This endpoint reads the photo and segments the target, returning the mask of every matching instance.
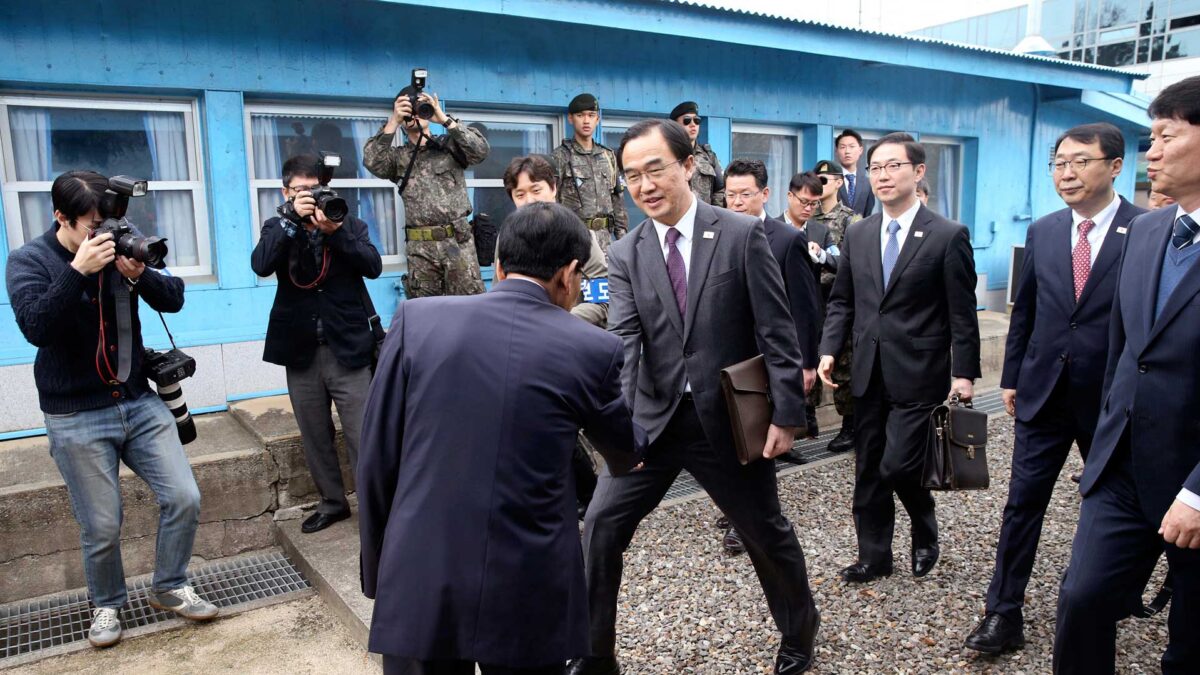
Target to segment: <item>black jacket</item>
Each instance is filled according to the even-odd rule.
[[[276,275],[278,285],[268,325],[263,358],[268,362],[289,367],[304,367],[310,363],[318,345],[317,325],[320,319],[323,337],[340,363],[349,369],[370,366],[375,344],[361,296],[365,289],[363,278],[377,278],[383,269],[380,254],[369,239],[367,224],[349,215],[343,225],[323,240],[330,261],[324,281],[310,289],[299,288],[295,283],[308,284],[316,278],[320,267],[303,231],[294,240],[287,237],[278,217],[265,221],[251,259],[252,268],[260,276]]]
[[[812,272],[812,264],[808,249],[808,239],[805,233],[780,220],[768,216],[764,221],[764,229],[772,253],[779,264],[789,302],[789,309],[796,328],[804,368],[816,368],[819,360],[818,341],[821,328],[821,308],[816,276]]]

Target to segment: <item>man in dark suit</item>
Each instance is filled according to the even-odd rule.
[[[1161,662],[1163,674],[1200,673],[1200,521],[1200,361],[1197,357],[1200,331],[1200,161],[1200,77],[1191,77],[1164,89],[1150,105],[1151,146],[1147,153],[1148,175],[1156,190],[1177,200],[1178,204],[1139,216],[1130,224],[1116,281],[1101,410],[1080,486],[1083,497],[1070,563],[1060,588],[1054,655],[1055,673],[1114,673],[1116,623],[1140,605],[1142,585],[1165,550],[1173,592],[1169,622],[1169,643]]]
[[[989,654],[1024,646],[1022,607],[1045,514],[1058,476],[1073,443],[1077,443],[1086,461],[1099,412],[1100,392],[1108,346],[1108,329],[1117,271],[1130,221],[1145,211],[1118,197],[1112,184],[1122,170],[1126,143],[1119,129],[1111,124],[1099,123],[1074,127],[1058,138],[1050,168],[1056,190],[1068,207],[1036,220],[1028,230],[1023,263],[1012,312],[1001,381],[1002,395],[1008,413],[1016,417],[1012,473],[998,544],[995,569],[988,591],[986,615],[965,642],[966,647]]]
[[[862,135],[852,129],[844,129],[835,139],[837,159],[843,170],[845,181],[839,192],[839,199],[856,213],[865,218],[875,210],[876,199],[872,191],[866,166],[860,161],[864,150]]]
[[[318,186],[323,161],[310,154],[289,158],[283,165],[283,195],[291,207],[291,218],[273,217],[264,223],[250,263],[258,276],[276,275],[276,296],[269,316],[263,360],[285,367],[289,397],[304,447],[305,461],[321,498],[315,512],[301,525],[304,533],[316,532],[351,516],[336,449],[331,403],[336,405],[346,441],[351,472],[355,467],[365,393],[371,379],[370,367],[376,344],[363,300],[366,291],[363,278],[377,278],[382,272],[381,256],[369,238],[367,223],[351,215],[335,222],[319,209],[310,191]]]
[[[896,133],[885,136],[866,154],[872,185],[884,211],[851,225],[846,233],[821,341],[819,374],[825,384],[836,388],[831,373],[848,334],[852,334],[851,384],[855,410],[856,476],[853,507],[858,543],[858,560],[841,572],[847,582],[868,582],[893,573],[892,543],[895,520],[893,493],[900,498],[912,521],[912,573],[918,578],[930,573],[940,554],[932,494],[920,486],[929,414],[948,394],[971,400],[974,379],[980,377],[979,338],[975,296],[976,276],[968,229],[922,207],[914,190],[925,169],[923,147],[907,134]]]
[[[646,435],[635,428],[619,382],[624,353],[620,340],[571,316],[591,242],[587,229],[567,208],[556,204],[533,204],[512,213],[500,233],[496,286],[485,295],[419,299],[401,303],[386,339],[366,409],[358,475],[363,592],[375,600],[369,650],[383,654],[385,673],[472,675],[477,661],[485,674],[559,674],[566,659],[587,653],[587,603],[577,527],[571,459],[581,426],[617,476],[633,468]],[[469,424],[455,411],[470,411]]]
[[[610,330],[623,339],[626,358],[621,381],[637,422],[648,431],[651,442],[643,469],[619,478],[605,469],[585,520],[584,542],[591,616],[591,656],[571,663],[571,674],[620,673],[615,654],[615,624],[624,553],[640,521],[658,504],[683,468],[695,477],[743,537],[783,640],[774,671],[788,675],[810,668],[819,618],[811,595],[803,553],[790,523],[781,515],[772,460],[791,449],[797,427],[804,425],[802,356],[788,308],[784,284],[763,231],[755,219],[699,202],[688,187],[695,161],[686,131],[673,120],[645,120],[627,130],[618,154],[633,200],[650,217],[610,250]],[[730,420],[719,382],[719,370],[758,355],[762,348],[775,408],[762,459],[743,466],[737,461]]]

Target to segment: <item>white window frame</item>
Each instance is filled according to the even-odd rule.
[[[734,144],[734,135],[741,133],[793,137],[795,154],[794,158],[796,166],[792,174],[785,177],[782,184],[786,185],[794,173],[804,171],[803,158],[803,128],[798,126],[751,122],[732,122],[730,136],[730,162],[737,158],[737,154]],[[784,209],[786,209],[786,195],[780,195]]]
[[[197,99],[153,99],[114,97],[72,97],[52,95],[21,94],[0,96],[0,175],[3,179],[4,211],[9,249],[14,250],[23,244],[23,233],[19,194],[50,191],[53,181],[15,181],[16,170],[8,110],[9,105],[48,108],[167,112],[178,112],[184,115],[189,174],[195,180],[179,181],[149,181],[148,190],[191,191],[193,204],[198,264],[191,266],[171,266],[168,271],[179,277],[203,277],[212,275],[211,225],[209,219],[200,136],[198,105]]]
[[[546,154],[550,155],[563,139],[563,121],[561,116],[548,113],[529,112],[525,113],[507,112],[467,108],[447,108],[447,114],[459,119],[462,124],[477,122],[485,124],[494,123],[548,124],[550,128],[550,146]],[[466,186],[469,191],[475,188],[503,188],[503,179],[466,178]]]
[[[943,145],[957,146],[958,152],[957,164],[958,163],[956,180],[957,192],[955,203],[958,213],[942,215],[953,220],[961,222],[963,205],[966,147],[966,138],[936,135],[923,133],[918,136],[918,143],[935,143]],[[928,165],[928,152],[927,154],[927,167]],[[931,185],[931,190],[935,187]]]

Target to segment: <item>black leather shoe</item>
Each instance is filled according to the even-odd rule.
[[[810,629],[800,636],[783,638],[775,663],[775,675],[793,675],[805,672],[811,669],[813,663],[815,639],[820,626],[820,615],[813,608],[815,618]]]
[[[620,667],[615,657],[585,657],[571,660],[568,664],[565,673],[569,675],[621,675]]]
[[[806,403],[806,429],[803,433],[807,434],[806,438],[811,439],[815,439],[819,434],[819,427],[816,414],[815,406]]]
[[[831,453],[842,453],[854,450],[855,437],[853,416],[843,417],[841,429],[836,437],[827,445],[827,450]]]
[[[588,504],[582,502],[577,500],[577,508],[578,520],[582,522],[585,518],[588,507]]]
[[[727,554],[738,555],[746,551],[745,546],[740,535],[735,528],[731,527],[726,531],[722,541],[723,547]]]
[[[964,647],[987,654],[997,654],[1012,650],[1023,648],[1025,644],[1022,625],[1011,621],[996,613],[987,613],[983,620],[976,627],[964,643]]]
[[[302,523],[301,530],[304,534],[314,533],[324,529],[335,523],[349,518],[351,514],[348,510],[347,512],[337,514],[315,513]]]
[[[716,521],[715,526],[720,529],[727,529],[731,527],[730,522],[726,516],[723,515]]]
[[[915,548],[912,551],[912,572],[914,576],[918,578],[926,576],[934,567],[939,558],[940,550],[937,544],[929,547]]]
[[[865,583],[889,576],[893,573],[893,568],[892,564],[874,564],[859,562],[845,568],[841,572],[841,577],[845,582],[852,583]]]
[[[1080,484],[1082,479],[1082,472],[1079,472],[1070,474],[1070,480],[1077,484]]]

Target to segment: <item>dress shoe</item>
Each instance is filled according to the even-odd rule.
[[[588,507],[588,504],[577,500],[577,510],[578,520],[582,522],[585,518]]]
[[[965,641],[964,647],[987,654],[997,654],[1012,650],[1024,648],[1023,625],[1011,621],[996,613],[988,613]]]
[[[793,675],[805,672],[811,668],[813,661],[815,640],[820,624],[820,616],[814,608],[814,619],[810,629],[801,635],[793,637],[784,637],[780,646],[775,663],[775,675]]]
[[[893,573],[893,568],[892,564],[875,564],[859,562],[845,568],[841,572],[841,577],[845,582],[852,583],[865,583],[889,576]]]
[[[1082,472],[1079,472],[1070,474],[1070,480],[1077,484],[1080,484],[1082,479]]]
[[[589,657],[573,659],[567,664],[566,675],[620,675],[621,671],[618,663],[615,657]]]
[[[304,534],[314,533],[324,529],[337,522],[343,520],[348,519],[351,515],[349,511],[341,513],[329,514],[319,512],[315,513],[302,523],[301,530]]]
[[[932,546],[912,549],[912,572],[914,576],[918,578],[926,576],[934,567],[939,558],[940,550],[936,544]]]
[[[811,404],[806,404],[806,430],[802,433],[806,434],[805,438],[814,439],[819,435],[819,427],[817,419],[815,407]]]
[[[854,429],[854,421],[852,416],[847,416],[842,418],[842,426],[837,436],[831,441],[827,447],[828,452],[836,454],[850,451],[854,449],[855,436]]]
[[[727,554],[738,555],[746,551],[745,546],[740,535],[735,528],[731,527],[726,531],[722,541],[723,547]]]
[[[720,529],[727,529],[731,527],[730,522],[726,516],[723,515],[716,521],[715,526]]]

